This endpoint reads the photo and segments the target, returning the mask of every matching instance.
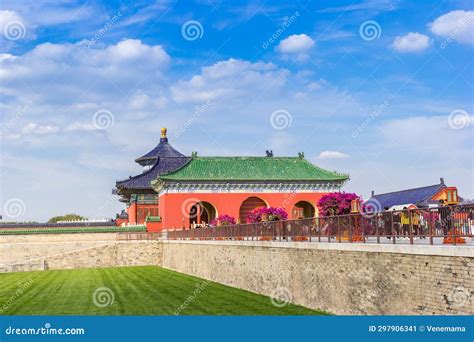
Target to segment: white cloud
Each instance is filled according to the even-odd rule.
[[[139,40],[135,39],[127,39],[117,43],[119,44],[109,46],[101,57],[106,59],[110,62],[115,62],[120,63],[132,61],[147,63],[160,64],[168,63],[170,60],[169,56],[160,45],[156,46],[151,46],[144,44]]]
[[[92,124],[93,123],[88,123],[74,122],[66,127],[65,130],[68,131],[92,131],[97,130],[97,127]]]
[[[314,40],[306,34],[300,34],[298,35],[292,35],[285,39],[280,42],[277,48],[281,53],[288,54],[297,54],[304,53],[311,49],[315,44]]]
[[[403,36],[397,36],[392,44],[393,48],[399,52],[405,53],[416,52],[420,52],[428,48],[430,44],[430,38],[423,34],[411,32]]]
[[[70,1],[38,1],[34,2],[11,0],[2,0],[2,8],[7,8],[17,13],[29,23],[35,27],[40,27],[58,25],[81,21],[86,21],[89,23],[94,20],[102,19],[99,16],[95,15],[99,9],[96,5]]]
[[[455,10],[441,16],[428,25],[432,33],[433,33],[439,36],[454,40],[460,43],[474,45],[474,11]]]
[[[0,10],[0,28],[2,35],[5,34],[5,31],[9,24],[16,22],[26,27],[24,19],[17,13],[17,12],[9,10]]]
[[[153,129],[147,123],[163,120],[163,114],[157,110],[163,108],[166,102],[169,83],[165,82],[164,74],[171,59],[161,45],[149,45],[137,40],[124,40],[108,46],[98,45],[89,48],[82,42],[71,44],[60,44],[44,43],[21,55],[4,54],[0,56],[1,104],[0,126],[3,134],[13,144],[13,148],[20,148],[22,143],[38,142],[38,135],[42,134],[40,143],[46,147],[54,146],[61,149],[79,143],[84,147],[85,142],[106,148],[129,139],[136,141],[132,149],[148,146],[147,142],[139,139],[141,132]],[[92,121],[95,113],[100,110],[110,111],[115,115],[116,123],[113,129],[97,134],[88,134],[86,139],[67,139],[75,132],[95,132]]]
[[[30,40],[35,38],[33,30],[31,26],[27,24],[26,20],[19,14],[15,11],[9,10],[0,10],[0,49],[4,51],[9,51],[13,47],[19,42],[23,40]],[[2,58],[4,58],[5,54],[1,54],[4,55]]]
[[[69,105],[83,102],[85,97],[90,103],[99,104],[105,99],[110,99],[110,95],[114,95],[118,99],[123,99],[127,94],[127,90],[139,86],[143,81],[148,81],[148,87],[160,88],[160,80],[171,59],[161,45],[147,45],[138,40],[126,39],[115,44],[103,47],[99,46],[88,48],[85,42],[81,42],[74,44],[61,44],[45,43],[38,45],[34,49],[21,56],[6,55],[0,58],[0,75],[3,85],[2,91],[24,100],[30,96],[35,96],[31,93],[41,94],[41,100],[46,103],[65,103]]]
[[[399,147],[408,148],[418,146],[420,150],[426,150],[431,149],[435,150],[440,154],[444,152],[448,153],[452,156],[462,151],[462,146],[466,146],[466,143],[472,143],[472,131],[468,122],[463,124],[464,129],[453,129],[453,124],[450,120],[449,113],[443,116],[435,116],[429,117],[419,116],[407,118],[387,120],[379,128],[379,133],[385,137],[391,144],[395,144]],[[474,117],[466,112],[466,117],[460,117],[463,121],[468,120],[472,123],[474,121]]]
[[[4,61],[5,60],[12,60],[16,57],[14,55],[6,53],[0,53],[0,62]]]
[[[51,125],[39,125],[35,123],[29,123],[22,128],[22,133],[25,134],[45,135],[49,134],[53,134],[59,132],[59,127]]]
[[[320,153],[318,157],[320,159],[342,159],[349,158],[351,157],[347,154],[337,151],[324,151]]]
[[[103,197],[113,202],[106,216],[113,216],[123,205],[109,192],[115,181],[142,172],[133,160],[152,149],[158,141],[161,127],[168,127],[170,140],[174,147],[187,155],[196,150],[203,155],[264,155],[265,149],[273,149],[276,155],[296,155],[296,150],[315,156],[325,150],[315,162],[322,167],[350,173],[351,181],[346,189],[350,191],[367,191],[374,184],[387,184],[387,178],[401,187],[419,185],[419,174],[454,179],[459,187],[471,184],[472,175],[445,161],[457,154],[464,154],[458,159],[467,164],[471,157],[466,152],[470,145],[469,130],[425,131],[425,120],[383,126],[387,116],[381,116],[355,141],[349,136],[371,107],[359,94],[344,92],[310,72],[293,73],[275,64],[235,59],[224,60],[204,67],[184,80],[166,69],[171,59],[161,45],[149,45],[137,40],[126,40],[107,46],[99,44],[87,49],[85,42],[74,44],[42,44],[22,55],[0,57],[0,72],[2,99],[0,124],[5,124],[9,135],[3,142],[0,157],[3,175],[0,181],[4,198],[15,197],[25,199],[28,206],[26,219],[42,220],[72,210],[94,217]],[[270,120],[271,113],[278,109],[286,109],[293,117],[292,126],[282,132],[273,130]],[[112,112],[115,120],[112,128],[98,132],[93,130],[92,117],[99,109]],[[416,157],[427,148],[426,136],[435,136],[444,149],[447,140],[450,155],[438,153],[431,148],[426,154],[426,158],[418,163]],[[394,103],[386,110],[401,113],[412,112],[417,104],[411,100],[407,103]],[[50,205],[42,205],[40,193],[46,191],[56,201]],[[213,103],[197,115],[196,104],[200,107],[209,100]],[[415,159],[413,170],[406,171],[407,158]],[[33,194],[29,185],[41,185],[40,190]],[[375,129],[379,124],[386,129],[383,136]],[[409,146],[401,145],[406,135],[411,139]],[[390,142],[395,139],[403,140],[391,149]],[[416,108],[419,112],[432,113],[432,109]],[[184,127],[185,131],[178,137],[174,134]],[[61,167],[47,173],[51,165]],[[27,182],[24,187],[14,186],[20,182]],[[418,177],[407,177],[408,172]],[[451,107],[447,100],[444,106]]]
[[[301,34],[297,35],[292,35],[285,39],[281,41],[277,47],[277,50],[281,53],[283,60],[295,60],[299,62],[305,62],[309,57],[309,51],[315,44],[314,40],[306,34]]]
[[[260,94],[267,96],[275,93],[282,89],[286,82],[286,78],[290,73],[284,69],[279,69],[271,63],[264,63],[260,62],[252,63],[247,61],[235,59],[229,59],[227,60],[218,62],[211,66],[203,67],[200,74],[195,75],[187,81],[179,81],[171,87],[171,93],[175,102],[190,102],[203,103],[207,101],[221,101],[232,99],[244,98],[251,95]]]
[[[101,14],[104,10],[100,4],[92,4],[69,0],[61,1],[52,1],[48,0],[40,1],[32,1],[2,0],[1,5],[5,10],[0,11],[0,50],[5,51],[11,51],[14,47],[19,45],[27,40],[33,40],[37,38],[36,33],[44,33],[42,29],[62,25],[58,30],[69,30],[73,23],[79,23],[68,34],[69,38],[83,37],[95,34],[91,33],[99,27],[103,27],[108,20]],[[4,33],[9,32],[9,37]],[[8,30],[4,30],[7,26]]]

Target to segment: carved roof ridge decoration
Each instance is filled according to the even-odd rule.
[[[250,192],[270,192],[274,193],[283,192],[308,192],[334,190],[339,190],[346,181],[340,181],[286,182],[274,182],[270,181],[262,182],[226,182],[200,181],[196,182],[168,181],[159,178],[152,182],[154,190],[160,194],[164,192],[169,193],[191,193],[195,192],[210,193],[214,193],[231,192],[235,193]]]

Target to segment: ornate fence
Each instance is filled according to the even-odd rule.
[[[474,205],[459,205],[435,208],[392,211],[386,211],[378,213],[353,214],[282,221],[263,222],[254,224],[244,224],[214,227],[174,230],[168,232],[168,240],[240,240],[275,241],[297,241],[383,243],[428,243],[432,245],[436,243],[444,243],[456,245],[466,243],[466,238],[474,238]]]

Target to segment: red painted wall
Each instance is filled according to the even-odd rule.
[[[136,212],[137,204],[135,203],[131,203],[129,207],[127,208],[128,218],[128,222],[131,224],[136,224],[137,215],[136,217],[137,210]]]
[[[138,204],[137,207],[137,224],[142,224],[144,223],[147,216],[158,216],[159,214],[159,208],[157,204]]]
[[[316,204],[325,193],[317,192],[319,193],[198,193],[176,194],[164,194],[160,196],[160,216],[162,219],[162,229],[168,229],[179,228],[183,226],[183,221],[185,227],[189,228],[189,219],[185,216],[191,206],[197,202],[202,201],[211,203],[217,209],[217,215],[227,214],[239,219],[240,204],[248,198],[253,196],[258,197],[267,203],[270,207],[282,207],[286,209],[291,219],[292,210],[295,204],[300,201],[305,201],[310,202],[316,209]]]
[[[147,232],[158,232],[162,230],[162,222],[152,222],[148,221],[147,223],[146,221],[146,226]]]
[[[122,225],[122,224],[130,222],[127,220],[129,219],[119,219],[121,218],[117,219],[116,220],[115,222],[117,227],[121,227]]]
[[[131,224],[144,224],[145,220],[148,215],[153,216],[159,216],[159,208],[158,204],[138,204],[134,202],[127,208],[127,212],[129,216],[128,222]]]

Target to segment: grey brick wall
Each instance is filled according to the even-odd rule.
[[[282,292],[291,298],[292,302],[315,309],[322,309],[337,314],[357,315],[364,314],[374,315],[453,314],[473,314],[472,295],[474,288],[474,259],[469,256],[462,256],[417,254],[355,250],[324,249],[324,244],[319,244],[318,248],[310,247],[272,247],[272,243],[249,244],[237,243],[208,244],[198,242],[184,243],[164,242],[163,267],[236,287],[271,296]]]
[[[161,265],[162,250],[161,245],[158,241],[138,241],[122,242],[116,241],[116,233],[103,233],[93,234],[88,233],[84,234],[48,234],[9,236],[0,236],[0,272],[34,271],[48,269],[88,268],[95,267],[154,265]]]

